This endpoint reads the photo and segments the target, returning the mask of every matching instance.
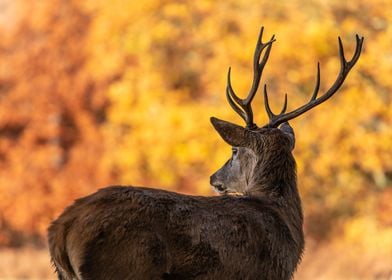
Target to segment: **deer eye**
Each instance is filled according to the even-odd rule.
[[[233,157],[237,155],[238,153],[238,148],[233,147],[232,150],[232,155]]]

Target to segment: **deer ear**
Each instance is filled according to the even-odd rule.
[[[295,136],[293,128],[292,128],[287,121],[280,126],[280,129],[285,135],[289,137],[291,144],[291,149],[293,150],[295,146]]]
[[[251,147],[252,142],[252,138],[250,132],[244,128],[235,124],[215,118],[216,117],[211,117],[211,122],[214,127],[219,134],[225,142],[232,146],[239,147]]]

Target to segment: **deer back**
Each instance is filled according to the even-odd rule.
[[[68,275],[74,274],[81,279],[162,279],[162,277],[177,277],[176,279],[242,279],[254,279],[262,275],[271,275],[267,279],[289,279],[301,253],[303,245],[303,238],[293,235],[284,217],[269,200],[243,196],[199,197],[189,196],[153,189],[129,187],[110,187],[77,201],[62,214],[52,225],[49,230],[49,241],[57,241],[51,248],[51,255],[56,256],[55,260],[61,260],[60,267],[68,267]],[[62,251],[64,247],[67,254],[57,255],[55,251]]]

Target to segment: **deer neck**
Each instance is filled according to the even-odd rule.
[[[296,163],[290,151],[284,151],[283,153],[279,153],[280,157],[275,154],[267,155],[260,161],[256,164],[248,182],[247,193],[250,196],[267,199],[277,206],[276,208],[285,219],[293,231],[297,233],[299,237],[302,235],[303,216],[301,202],[297,188],[296,171]]]

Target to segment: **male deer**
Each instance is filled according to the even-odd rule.
[[[221,195],[212,197],[189,196],[162,190],[140,187],[129,187],[113,186],[102,189],[91,195],[77,200],[62,213],[50,226],[48,232],[50,254],[58,275],[59,279],[291,279],[301,258],[304,246],[302,207],[296,183],[296,165],[292,153],[295,143],[294,131],[287,122],[329,99],[342,85],[347,75],[360,56],[363,40],[357,34],[355,52],[350,62],[345,59],[342,43],[339,37],[339,47],[341,66],[340,72],[331,88],[317,98],[320,81],[320,69],[318,65],[316,85],[312,97],[308,103],[286,114],[287,96],[280,114],[274,114],[269,107],[267,92],[264,86],[265,107],[269,117],[269,123],[259,128],[253,121],[251,103],[255,95],[275,37],[266,42],[262,42],[263,27],[256,44],[254,58],[254,79],[248,95],[245,99],[239,99],[232,89],[229,68],[226,93],[230,106],[246,121],[246,128],[212,117],[211,122],[222,138],[233,147],[232,157],[210,178],[211,184]]]

